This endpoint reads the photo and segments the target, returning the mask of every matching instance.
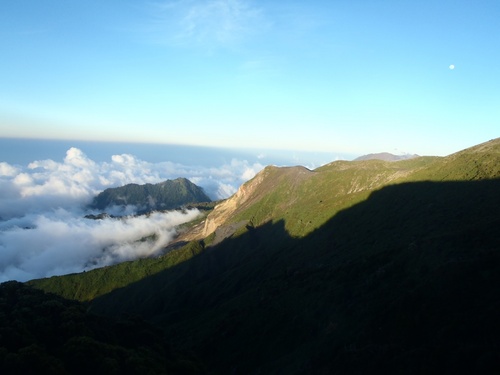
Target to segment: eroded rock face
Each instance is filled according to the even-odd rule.
[[[234,195],[215,207],[213,211],[206,218],[203,233],[203,238],[213,233],[217,228],[225,223],[227,219],[251,197],[265,178],[268,173],[268,167],[254,177],[253,179],[242,185]]]

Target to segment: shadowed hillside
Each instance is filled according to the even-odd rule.
[[[139,319],[130,317],[110,318],[95,315],[87,312],[85,306],[73,301],[69,301],[52,294],[47,294],[17,282],[7,282],[0,285],[0,368],[3,374],[127,374],[193,374],[202,373],[202,369],[196,361],[169,346],[163,336],[161,330]]]
[[[162,326],[178,348],[193,350],[217,373],[307,373],[394,373],[481,373],[498,365],[500,328],[496,316],[500,308],[497,292],[500,282],[500,234],[499,230],[500,181],[430,183],[426,182],[390,186],[373,193],[366,201],[340,212],[325,225],[302,239],[290,238],[283,222],[269,223],[257,228],[248,227],[241,235],[200,252],[188,261],[94,300],[91,305],[92,311],[114,315],[123,312],[140,315]]]
[[[205,228],[213,224],[206,237],[193,241],[161,258],[128,263],[82,274],[32,281],[31,285],[72,298],[89,301],[91,311],[111,315],[123,313],[139,315],[163,328],[176,347],[193,352],[206,363],[211,373],[256,374],[355,374],[378,373],[389,374],[496,373],[500,371],[500,326],[498,322],[500,275],[500,162],[500,140],[495,140],[443,158],[422,158],[390,163],[380,161],[336,162],[313,171],[300,168],[268,168],[242,187],[234,197],[214,209],[205,222]]]

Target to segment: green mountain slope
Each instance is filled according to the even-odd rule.
[[[202,358],[212,373],[351,374],[495,373],[500,371],[500,325],[498,321],[500,274],[500,138],[443,158],[425,157],[390,163],[381,161],[335,162],[315,170],[269,167],[241,187],[235,196],[218,205],[206,219],[199,239],[158,259],[133,262],[81,274],[31,281],[31,285],[72,298],[87,300],[92,311],[110,315],[123,313],[137,314],[162,327],[178,348],[192,351]]]
[[[97,195],[91,205],[91,208],[102,210],[106,210],[107,207],[133,205],[138,207],[140,212],[156,210],[167,210],[177,208],[190,203],[211,202],[210,198],[202,191],[204,190],[183,177],[173,180],[169,180],[156,184],[148,184],[142,185],[134,184],[130,184],[120,187],[107,189]]]
[[[0,367],[3,374],[156,374],[164,373],[175,374],[189,374],[202,373],[200,365],[191,358],[172,349],[165,340],[161,331],[140,319],[127,317],[108,318],[88,313],[83,305],[72,301],[65,300],[55,295],[47,294],[17,282],[8,282],[0,285]]]
[[[252,373],[260,369],[264,373],[327,373],[336,369],[341,373],[366,373],[375,368],[384,373],[408,373],[418,364],[419,373],[445,373],[449,362],[457,373],[478,373],[495,365],[494,360],[499,352],[500,327],[497,318],[500,305],[497,293],[500,282],[500,250],[499,215],[490,207],[499,207],[500,181],[479,182],[415,183],[391,186],[377,192],[364,202],[342,211],[321,228],[300,239],[290,238],[283,221],[247,229],[246,233],[203,251],[190,260],[92,301],[92,310],[112,315],[118,311],[141,315],[162,326],[180,348],[195,350],[218,373],[226,373],[235,365],[241,373]],[[388,362],[393,366],[393,372],[387,369]]]
[[[358,161],[353,162],[341,161],[334,162],[313,171],[300,167],[286,168],[268,167],[252,180],[243,185],[235,196],[217,207],[208,217],[203,235],[208,235],[221,226],[248,220],[257,226],[270,220],[283,220],[290,235],[300,237],[323,225],[326,221],[341,210],[367,199],[370,193],[382,187],[398,183],[422,181],[465,181],[498,178],[500,174],[500,139],[496,139],[443,158],[435,157],[422,157],[396,162],[386,162],[378,160]]]

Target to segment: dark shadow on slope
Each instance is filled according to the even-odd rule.
[[[166,341],[162,331],[150,324],[139,319],[123,317],[103,317],[89,313],[83,304],[41,291],[18,282],[11,281],[0,284],[0,368],[3,375],[18,374],[59,374],[63,375],[112,374],[128,375],[159,374],[205,374],[204,369],[196,360],[172,348]]]
[[[204,251],[185,263],[94,300],[91,307],[94,311],[108,314],[127,313],[140,315],[162,326],[176,346],[192,351],[205,360],[214,373],[262,374],[366,374],[493,373],[500,370],[500,328],[497,315],[500,310],[500,180],[471,182],[422,182],[390,186],[373,193],[368,200],[339,213],[323,226],[303,239],[292,239],[285,230],[283,222],[268,223]]]

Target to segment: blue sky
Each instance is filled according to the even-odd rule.
[[[339,0],[322,1],[198,0],[153,1],[111,0],[105,1],[17,0],[0,2],[0,136],[170,143],[232,147],[309,150],[360,154],[380,151],[416,153],[424,155],[445,155],[487,140],[500,136],[500,3],[496,0],[471,1]]]

